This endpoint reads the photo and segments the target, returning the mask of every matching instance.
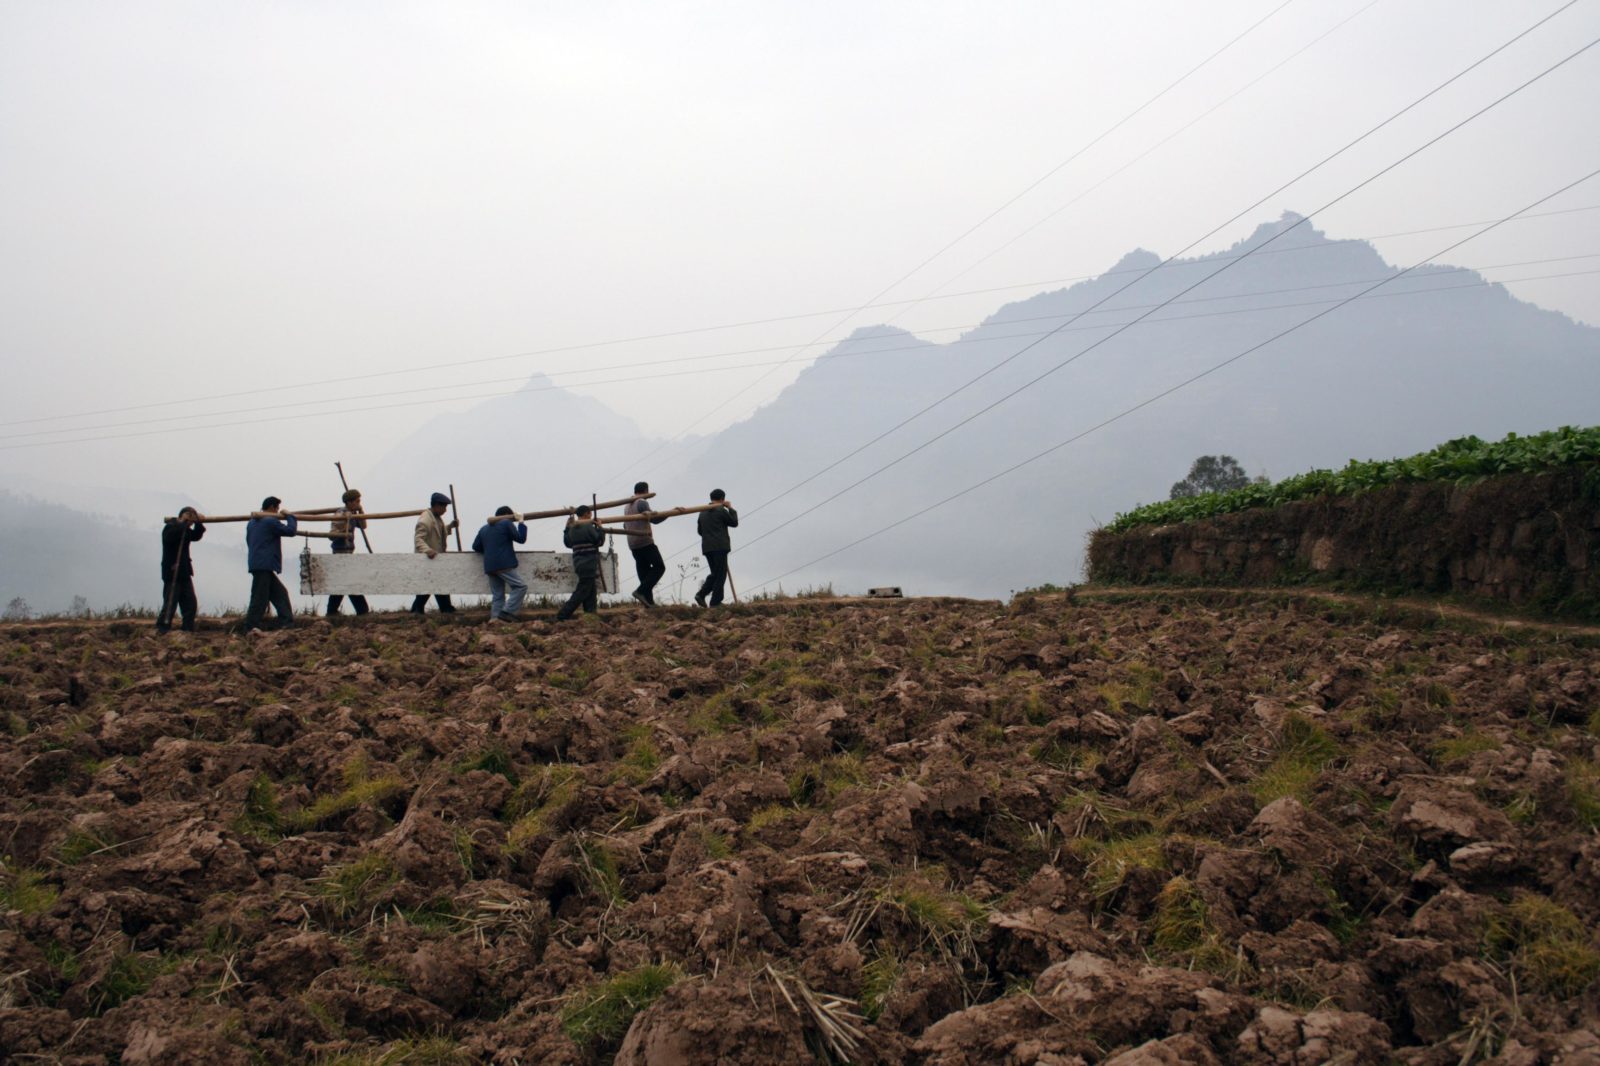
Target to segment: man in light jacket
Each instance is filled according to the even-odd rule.
[[[518,565],[514,544],[527,542],[527,528],[520,515],[507,506],[502,506],[495,511],[496,517],[509,517],[507,521],[485,523],[474,539],[472,550],[483,555],[483,564],[491,589],[491,604],[489,621],[515,622],[527,590],[527,583],[517,572]]]
[[[433,559],[446,550],[446,539],[449,532],[459,527],[459,519],[453,519],[446,524],[442,516],[451,504],[450,497],[435,491],[431,496],[429,509],[419,515],[414,534],[414,552],[426,554],[429,559]],[[439,612],[448,613],[455,611],[448,594],[434,594]],[[421,593],[414,598],[410,611],[423,615],[429,593]]]
[[[665,518],[629,520],[624,523],[628,544],[636,564],[639,586],[631,595],[647,607],[654,607],[653,589],[666,571],[665,563],[654,540],[651,525],[664,522]],[[651,506],[645,496],[649,491],[648,483],[641,481],[634,486],[634,499],[624,508],[627,515],[644,515],[651,513]]]
[[[278,629],[293,625],[292,608],[287,590],[277,576],[282,570],[281,538],[294,536],[297,531],[297,518],[291,513],[286,520],[276,517],[282,504],[279,498],[270,496],[263,500],[260,514],[249,521],[245,530],[248,550],[247,567],[253,579],[249,606],[241,627],[244,633],[261,627],[269,601],[276,616]]]

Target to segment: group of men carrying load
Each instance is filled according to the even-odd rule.
[[[655,512],[647,501],[654,495],[643,481],[625,501],[623,517],[603,520],[588,504],[554,513],[568,515],[562,542],[572,553],[577,585],[554,618],[569,620],[577,610],[596,612],[602,552],[607,535],[626,535],[640,582],[631,597],[649,609],[656,606],[654,589],[667,570],[651,528],[678,514],[698,513],[697,528],[709,573],[693,598],[700,607],[722,604],[732,542],[728,530],[738,525],[738,517],[721,488],[711,491],[709,505]],[[246,524],[247,568],[252,578],[249,605],[241,625],[242,632],[265,627],[267,608],[272,607],[278,628],[294,623],[289,594],[278,575],[282,572],[281,539],[298,535],[329,538],[334,555],[353,554],[358,531],[364,539],[368,521],[359,489],[345,489],[340,507],[300,513],[283,512],[281,499],[268,495]],[[529,584],[519,574],[515,545],[526,543],[528,535],[523,514],[503,505],[478,531],[470,550],[481,555],[491,594],[490,622],[517,622]],[[197,609],[189,547],[204,536],[206,517],[187,506],[165,523],[162,532],[163,605],[157,619],[157,631],[168,632],[178,615],[185,631],[195,630]],[[458,518],[444,519],[453,497],[435,491],[427,508],[415,513],[414,550],[432,559],[447,551],[447,536],[461,525]],[[300,514],[332,522],[327,533],[300,530]],[[432,593],[441,613],[456,611],[448,594]],[[370,610],[364,595],[348,595],[357,616]],[[409,611],[423,615],[430,592],[416,595]],[[338,615],[346,595],[329,596],[326,614]],[[621,529],[605,529],[606,522],[620,522]]]

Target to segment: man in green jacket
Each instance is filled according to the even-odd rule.
[[[578,580],[575,590],[556,616],[557,621],[569,620],[580,605],[586,613],[597,613],[597,591],[596,584],[601,562],[600,552],[605,542],[606,532],[595,521],[589,506],[581,504],[566,525],[563,536],[564,544],[573,551],[573,561]]]
[[[701,549],[710,572],[694,598],[700,607],[711,606],[719,606],[723,601],[723,589],[728,576],[728,556],[731,550],[731,540],[728,530],[738,526],[737,512],[727,503],[724,491],[719,488],[710,492],[710,501],[721,506],[700,513],[697,528],[702,540]]]

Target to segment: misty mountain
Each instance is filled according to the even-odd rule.
[[[89,513],[0,489],[0,608],[21,596],[35,614],[67,612],[76,596],[83,596],[94,611],[126,605],[155,608],[161,601],[159,525],[136,525],[112,516]],[[242,527],[212,527],[192,551],[201,610],[208,613],[222,605],[243,606],[248,600],[249,579],[245,571]]]
[[[1178,261],[1139,280],[1160,258],[1138,249],[1098,278],[1007,305],[954,343],[932,344],[884,327],[860,330],[810,367],[775,401],[713,439],[685,473],[691,485],[719,484],[742,509],[733,567],[747,590],[1075,436],[1249,348],[1397,271],[1364,241],[1332,240],[1288,214],[1224,252]],[[992,594],[1080,577],[1084,537],[1095,525],[1142,502],[1159,499],[1199,454],[1226,452],[1273,478],[1349,459],[1409,454],[1467,433],[1488,437],[1594,421],[1600,386],[1600,331],[1514,298],[1474,272],[1429,265],[966,497],[784,580],[787,590],[831,582],[841,591],[895,583],[914,593]],[[791,487],[1031,344],[1031,348],[958,395],[799,490]],[[903,454],[909,456],[889,471],[812,512],[807,509]],[[1171,305],[1114,337],[1115,328],[1199,282]],[[955,424],[1022,386],[1026,389],[960,429]],[[1286,230],[1269,248],[1239,257]],[[946,429],[949,436],[912,451]]]
[[[445,492],[454,483],[461,511],[463,536],[468,543],[483,519],[503,504],[518,509],[545,509],[588,501],[592,493],[615,498],[628,494],[636,478],[629,471],[660,444],[644,435],[633,422],[594,399],[553,386],[543,374],[535,374],[518,392],[479,403],[466,412],[434,416],[387,454],[362,482],[363,491],[374,501],[411,501],[398,506],[425,506],[431,491]],[[560,524],[547,521],[532,528],[528,548],[560,548]],[[409,544],[409,527],[402,539]]]

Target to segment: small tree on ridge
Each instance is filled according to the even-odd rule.
[[[1187,477],[1172,486],[1169,499],[1180,499],[1207,493],[1232,491],[1249,485],[1252,481],[1234,457],[1226,455],[1216,456],[1201,456],[1194,461]]]

